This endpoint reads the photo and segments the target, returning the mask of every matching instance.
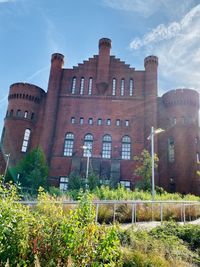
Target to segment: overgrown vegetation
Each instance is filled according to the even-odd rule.
[[[95,208],[92,203],[93,195],[86,193],[82,193],[79,197],[79,206],[67,208],[57,199],[44,192],[44,190],[40,189],[38,198],[38,202],[36,206],[31,208],[17,202],[19,199],[16,188],[11,184],[6,187],[1,184],[0,187],[0,267],[8,266],[13,267],[37,266],[78,267],[86,266],[91,267],[127,267],[131,266],[142,267],[159,267],[200,266],[200,244],[199,240],[200,230],[200,225],[179,225],[173,222],[164,224],[150,231],[139,230],[133,227],[123,231],[118,225],[111,226],[99,225],[95,223]]]

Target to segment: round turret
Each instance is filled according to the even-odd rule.
[[[157,67],[158,65],[158,57],[153,55],[151,55],[147,57],[144,59],[144,67],[146,68],[148,64],[152,64],[150,65],[155,64]]]
[[[99,49],[103,47],[111,48],[111,39],[107,38],[101,38],[99,41]]]
[[[186,105],[197,106],[195,107],[199,108],[199,95],[195,90],[189,89],[175,89],[177,90],[172,90],[164,94],[162,97],[163,102],[166,107],[174,105]]]

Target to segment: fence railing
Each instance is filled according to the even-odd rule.
[[[100,221],[99,220],[99,211],[101,207],[107,205],[111,209],[113,213],[112,220],[113,223],[117,221],[117,215],[119,215],[118,207],[125,205],[129,207],[131,217],[129,221],[133,224],[137,222],[147,221],[148,220],[141,220],[139,215],[141,210],[145,208],[146,212],[151,213],[150,219],[149,221],[154,221],[154,220],[162,222],[171,219],[176,215],[176,220],[185,223],[192,220],[200,218],[200,201],[177,201],[173,200],[165,201],[151,201],[145,200],[147,201],[139,200],[94,200],[93,203],[96,208],[96,222]],[[78,205],[78,201],[65,200],[61,202],[58,201],[53,203],[63,204],[61,205],[65,206],[71,206]],[[20,201],[20,203],[25,205],[32,206],[37,205],[38,201]],[[165,216],[166,210],[167,208],[168,216]],[[173,211],[177,213],[173,215]],[[170,212],[171,218],[169,215]]]

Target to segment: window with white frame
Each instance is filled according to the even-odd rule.
[[[117,79],[113,78],[112,83],[112,95],[116,95],[116,80]]]
[[[27,152],[28,147],[30,139],[31,130],[30,129],[26,129],[24,133],[24,136],[22,145],[21,152]]]
[[[84,157],[90,157],[92,156],[93,142],[93,135],[91,134],[86,134],[84,139],[83,154]]]
[[[122,139],[122,148],[121,152],[122,150],[121,158],[125,160],[130,160],[131,158],[131,138],[128,136],[124,136]]]
[[[117,119],[116,122],[116,126],[120,126],[120,119]]]
[[[124,96],[125,80],[123,79],[121,79],[120,90],[120,95],[123,96]]]
[[[111,119],[107,119],[106,124],[106,125],[110,126],[111,124]]]
[[[100,117],[97,122],[98,125],[102,125],[102,119]]]
[[[129,84],[130,82],[129,87],[129,95],[132,96],[133,96],[133,79],[130,79]]]
[[[89,78],[88,89],[88,95],[91,95],[92,93],[92,87],[93,79],[91,78]]]
[[[28,111],[25,111],[24,114],[24,118],[28,118]]]
[[[102,152],[102,158],[106,158],[110,159],[111,157],[112,143],[112,139],[110,135],[104,135],[103,137]]]
[[[84,78],[82,76],[80,83],[80,94],[82,95],[84,91]]]
[[[74,94],[75,94],[76,84],[76,77],[73,77],[72,82],[71,93]]]
[[[93,119],[91,118],[88,119],[88,124],[92,125],[93,123]]]
[[[79,123],[80,121],[81,126],[84,122],[84,119],[85,118],[81,117]]]
[[[75,117],[71,117],[71,123],[74,124],[75,124]]]
[[[128,127],[129,125],[129,120],[125,120],[125,126]]]
[[[130,181],[120,181],[120,184],[124,186],[126,189],[130,189],[130,184],[131,186]]]
[[[175,149],[174,140],[171,136],[169,139],[168,137],[168,160],[171,164],[172,163],[175,161]]]
[[[74,134],[72,133],[68,133],[65,135],[64,146],[64,150],[63,155],[66,156],[72,156],[73,152],[74,138]]]
[[[68,177],[62,176],[64,177],[60,177],[60,181],[59,186],[60,190],[65,191],[67,191],[68,187],[68,181],[69,181]]]

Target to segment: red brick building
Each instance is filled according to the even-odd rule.
[[[42,89],[34,85],[25,83],[18,83],[11,85],[8,99],[9,101],[1,140],[4,153],[10,154],[10,163],[14,165],[29,151],[38,145],[42,147],[46,155],[50,168],[49,178],[52,184],[59,186],[60,182],[66,182],[69,175],[72,171],[76,171],[84,176],[86,171],[87,157],[89,153],[90,161],[89,168],[104,178],[122,182],[127,186],[134,186],[136,178],[134,174],[135,163],[133,157],[140,154],[144,148],[150,150],[150,141],[146,138],[150,135],[151,127],[162,128],[166,131],[155,137],[155,149],[160,159],[158,173],[156,177],[156,184],[170,191],[178,191],[182,193],[192,192],[198,194],[200,193],[200,180],[196,174],[199,158],[199,129],[198,124],[199,96],[196,91],[187,89],[179,89],[170,91],[158,98],[157,78],[158,58],[154,56],[147,56],[144,61],[144,70],[136,70],[114,56],[110,56],[111,44],[111,39],[104,38],[99,41],[99,53],[81,64],[71,69],[63,68],[64,62],[64,55],[56,53],[52,55],[48,89],[47,93]],[[91,149],[84,149],[83,146]]]

